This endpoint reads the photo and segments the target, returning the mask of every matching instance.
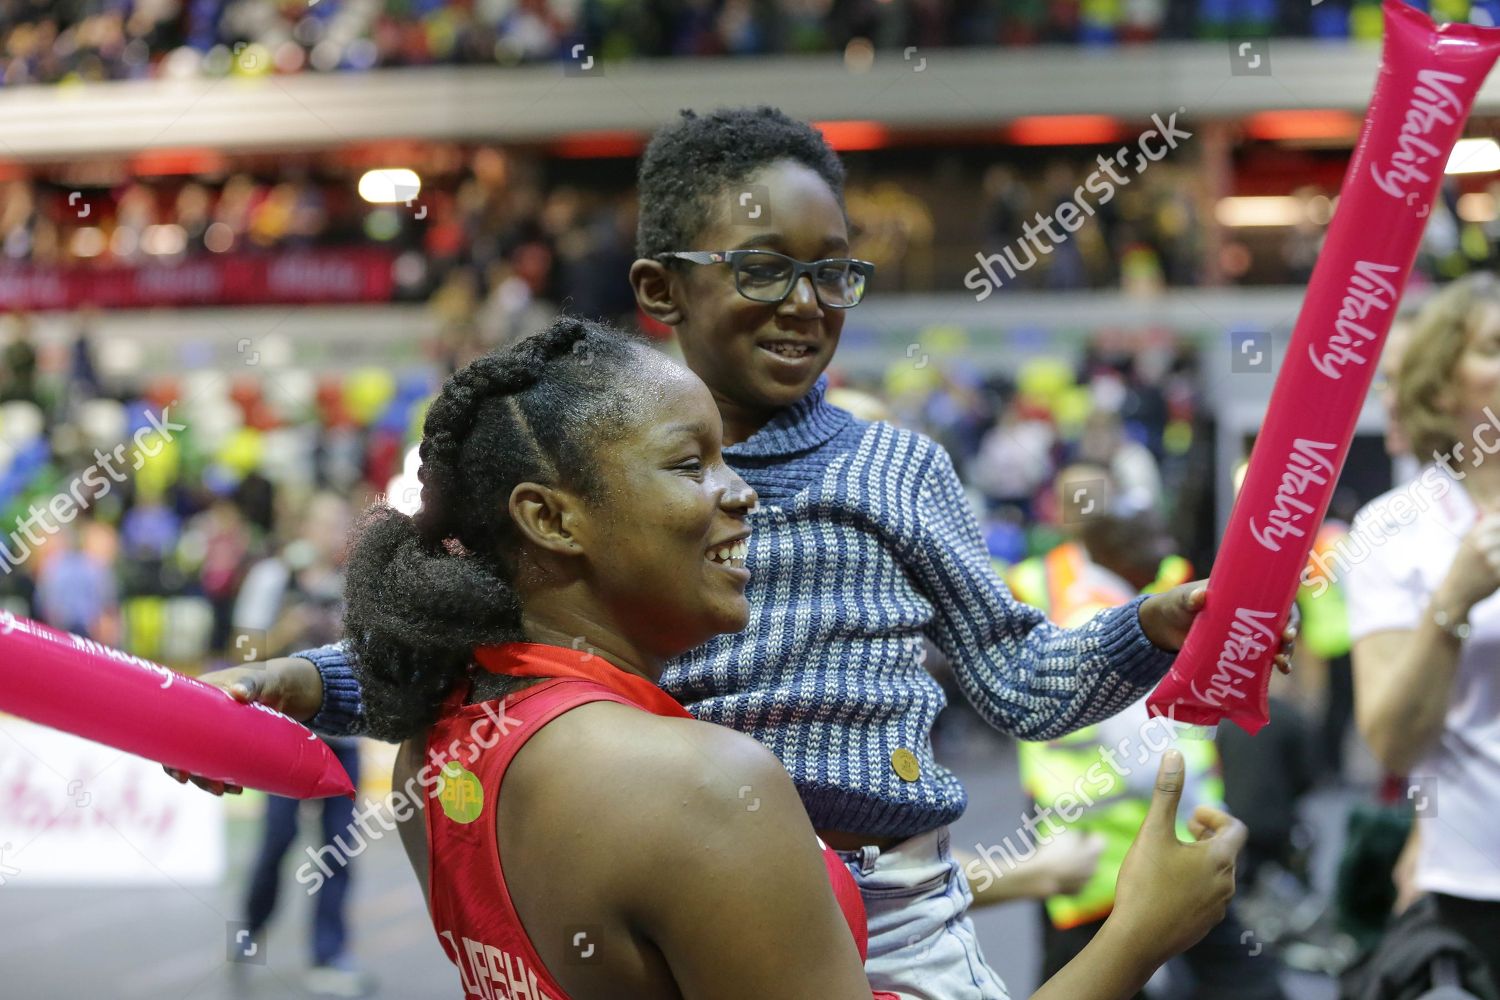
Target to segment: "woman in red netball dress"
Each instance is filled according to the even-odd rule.
[[[655,351],[583,321],[565,319],[507,352],[482,358],[452,377],[428,413],[422,448],[423,505],[415,519],[378,507],[361,530],[349,572],[347,624],[373,730],[404,739],[394,780],[420,808],[397,819],[441,938],[467,995],[495,1000],[676,1000],[804,997],[810,1000],[864,1000],[872,995],[862,968],[863,912],[846,866],[820,849],[798,794],[781,762],[749,734],[694,720],[655,685],[664,661],[746,622],[744,546],[755,495],[722,461],[719,413],[701,380]],[[1036,996],[1090,1000],[1130,996],[1164,959],[1200,937],[1224,912],[1243,826],[1206,810],[1193,818],[1199,844],[1179,844],[1171,833],[1180,773],[1168,779],[1122,875],[1118,911],[1087,950]],[[857,759],[865,747],[828,747],[830,758]]]
[[[428,735],[425,748],[409,742],[397,773],[402,780],[416,779],[425,765],[444,775],[441,792],[426,807],[426,826],[409,822],[402,832],[424,885],[437,931],[457,967],[467,996],[561,1000],[594,992],[568,993],[549,972],[562,954],[562,969],[598,967],[599,995],[666,996],[645,973],[658,959],[645,949],[634,950],[626,962],[642,971],[633,983],[622,982],[613,962],[604,964],[604,949],[621,950],[624,932],[591,921],[568,925],[564,916],[545,917],[557,876],[539,878],[508,861],[526,841],[527,816],[512,805],[528,795],[545,795],[535,765],[518,768],[510,784],[503,784],[518,753],[547,726],[561,723],[548,737],[556,745],[584,738],[583,728],[612,725],[620,711],[649,712],[664,719],[691,720],[691,715],[651,681],[618,669],[590,652],[543,644],[513,643],[477,650],[478,666],[497,675],[549,678],[495,703],[463,704],[468,686],[463,684]],[[867,949],[864,907],[855,881],[836,853],[824,847],[823,860],[836,902],[863,965]],[[637,874],[659,883],[655,894],[631,887],[624,893],[647,905],[652,895],[673,894],[661,903],[663,912],[678,910],[684,921],[695,919],[709,899],[687,906],[674,877],[691,871],[694,861],[666,857]],[[747,792],[744,799],[724,800],[714,810],[724,822],[746,826],[764,806]],[[795,904],[783,910],[817,934],[827,935],[826,902],[819,893],[807,893],[808,916]],[[603,861],[615,854],[585,826],[574,827],[584,850],[600,851]],[[735,865],[734,851],[728,843],[723,852],[708,851],[703,864]],[[493,746],[464,768],[466,745]],[[522,922],[511,890],[513,882],[532,920]],[[833,955],[806,954],[834,965],[847,948],[841,940]],[[579,712],[565,723],[560,720],[583,706],[609,707],[606,712]],[[568,857],[553,872],[580,868],[578,857]],[[683,823],[689,818],[668,813],[657,821]],[[706,994],[725,995],[712,989],[712,969],[703,984]],[[829,978],[820,970],[807,970],[806,981]],[[692,728],[702,724],[689,721],[687,734],[674,737],[693,742]],[[528,929],[541,925],[541,941],[534,943]],[[876,1000],[900,1000],[894,993],[874,993]],[[863,985],[862,969],[856,979],[847,971],[841,978]],[[794,824],[787,824],[785,834],[799,836]],[[796,849],[800,869],[811,869]],[[662,968],[661,986],[672,981]],[[496,808],[502,793],[507,811]],[[596,902],[580,903],[579,914]]]

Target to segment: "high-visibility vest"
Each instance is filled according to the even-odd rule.
[[[1019,759],[1023,786],[1037,806],[1056,810],[1066,794],[1066,813],[1084,812],[1069,828],[1081,834],[1098,833],[1104,842],[1096,872],[1076,895],[1049,897],[1044,905],[1055,927],[1065,929],[1102,920],[1112,909],[1120,866],[1148,812],[1150,799],[1128,788],[1120,773],[1125,767],[1146,766],[1135,761],[1136,746],[1131,748],[1118,770],[1110,764],[1099,741],[1100,727],[1095,725],[1047,742],[1020,742]],[[1126,591],[1087,580],[1087,553],[1076,543],[1068,543],[1014,566],[1007,580],[1017,598],[1040,608],[1064,628],[1078,626],[1101,610],[1124,603],[1133,596]],[[1185,782],[1196,783],[1196,798],[1201,801],[1223,801],[1222,768],[1213,742],[1205,740],[1179,740],[1174,745],[1184,753]],[[1168,589],[1191,577],[1191,565],[1175,556],[1163,562],[1158,578],[1148,590]],[[1191,839],[1184,820],[1179,819],[1178,836]]]
[[[166,599],[156,596],[136,596],[127,598],[122,603],[121,609],[123,620],[123,648],[134,655],[154,660],[165,659],[162,652],[162,641],[166,628]]]
[[[1316,536],[1303,582],[1299,587],[1296,600],[1303,617],[1299,629],[1299,644],[1324,659],[1331,660],[1350,652],[1351,646],[1345,595],[1339,579],[1339,569],[1348,565],[1348,556],[1343,557],[1342,565],[1337,554],[1339,544],[1349,533],[1348,527],[1340,522],[1328,519],[1320,528]]]
[[[1009,575],[1011,589],[1017,598],[1042,610],[1054,621],[1066,628],[1081,624],[1100,610],[1123,603],[1116,588],[1102,587],[1085,577],[1089,561],[1081,543],[1067,542],[1052,549],[1043,555],[1024,560],[1013,567]]]
[[[1041,556],[1029,558],[1005,570],[1003,575],[1016,598],[1042,610],[1055,622],[1067,628],[1081,625],[1100,611],[1126,602],[1135,596],[1119,588],[1102,586],[1087,581],[1088,556],[1080,543],[1070,542],[1058,546]],[[1175,555],[1163,559],[1159,566],[1157,577],[1142,593],[1158,593],[1187,582],[1192,577],[1192,566],[1185,558]]]

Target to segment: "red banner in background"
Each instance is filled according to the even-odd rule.
[[[170,264],[52,267],[0,266],[0,309],[33,311],[66,310],[91,305],[103,308],[218,306],[225,305],[356,303],[390,301],[394,294],[393,265],[396,253],[384,248],[355,248],[240,255],[194,257]]]

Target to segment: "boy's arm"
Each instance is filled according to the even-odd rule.
[[[909,559],[909,571],[935,609],[927,634],[948,658],[964,695],[993,727],[1028,740],[1048,740],[1114,715],[1145,695],[1169,669],[1176,653],[1157,647],[1142,630],[1139,611],[1145,596],[1100,613],[1078,628],[1064,629],[1048,621],[1042,611],[1017,601],[994,570],[970,506],[945,451],[924,439],[930,453],[921,489],[914,544]]]
[[[282,712],[322,734],[333,736],[363,735],[365,727],[360,686],[342,644],[303,651],[292,656],[239,665],[203,674],[199,679],[227,691],[243,702],[262,704]]]
[[[330,645],[288,657],[239,665],[203,674],[198,679],[224,690],[241,702],[261,704],[281,712],[323,734],[332,736],[361,735],[365,728],[359,685],[341,645]],[[238,794],[242,788],[164,767],[168,774],[183,783],[190,781],[215,795]]]
[[[293,658],[313,667],[312,674],[299,670],[300,681],[311,697],[316,686],[316,712],[306,722],[310,729],[325,735],[340,736],[363,735],[366,729],[362,700],[362,689],[350,663],[345,645],[341,643],[295,653]]]

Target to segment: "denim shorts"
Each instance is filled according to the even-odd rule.
[[[968,911],[973,900],[965,876],[951,855],[947,826],[903,841],[886,851],[870,845],[853,852],[839,852],[857,883],[867,912],[869,944],[866,972],[872,989],[894,992],[904,1000],[1010,1000],[1003,983],[984,961]]]

